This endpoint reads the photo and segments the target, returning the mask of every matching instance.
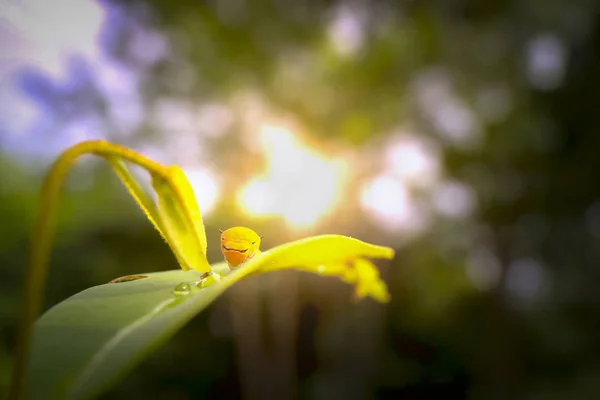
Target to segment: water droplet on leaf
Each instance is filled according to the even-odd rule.
[[[182,296],[187,295],[191,292],[191,288],[189,284],[184,282],[179,284],[174,288],[174,290],[173,291],[175,295]]]

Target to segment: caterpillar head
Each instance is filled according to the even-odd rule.
[[[252,230],[245,227],[234,227],[221,232],[221,251],[230,267],[235,267],[252,257],[259,251],[261,237]]]

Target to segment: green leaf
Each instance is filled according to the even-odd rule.
[[[113,169],[131,195],[149,220],[166,242],[166,238],[161,228],[156,206],[142,188],[135,178],[129,171],[125,163],[117,157],[110,157],[108,156],[104,158],[113,168]]]
[[[93,287],[69,298],[49,310],[36,323],[28,373],[28,397],[34,399],[65,398],[91,398],[101,394],[138,363],[151,351],[169,338],[229,287],[250,274],[289,268],[298,268],[325,275],[335,275],[363,289],[360,297],[370,295],[381,302],[388,299],[376,291],[386,286],[379,279],[375,269],[363,257],[391,258],[394,250],[368,244],[348,237],[333,235],[325,235],[284,244],[251,259],[210,286],[192,291],[189,295],[176,296],[173,289],[181,283],[199,280],[199,272],[180,270],[136,275],[135,279],[122,279],[117,282]],[[371,273],[356,273],[353,266],[357,261],[361,266],[370,265]],[[211,266],[213,272],[226,273],[228,268],[224,262]]]
[[[146,274],[147,278],[126,282],[108,284],[92,287],[69,298],[51,309],[36,322],[29,368],[28,396],[33,399],[60,398],[92,398],[106,389],[154,348],[165,341],[201,310],[207,306],[234,281],[209,287],[187,296],[174,296],[173,289],[181,282],[198,280],[200,273],[193,271],[174,270],[165,272]]]

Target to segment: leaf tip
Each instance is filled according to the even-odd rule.
[[[386,259],[393,259],[395,255],[395,251],[393,248],[387,247],[382,247],[382,257]]]

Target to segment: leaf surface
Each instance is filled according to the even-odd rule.
[[[355,239],[337,235],[324,235],[305,239],[278,246],[251,259],[243,265],[228,273],[228,266],[223,262],[211,266],[213,271],[226,275],[219,281],[205,288],[193,290],[189,295],[176,296],[173,289],[182,282],[193,282],[199,279],[199,272],[178,270],[144,274],[145,278],[106,284],[89,288],[67,299],[50,309],[36,322],[28,373],[28,397],[33,399],[64,398],[93,398],[107,389],[158,346],[167,340],[232,285],[250,274],[292,268],[301,269],[324,275],[335,275],[359,287],[375,287],[379,290],[387,290],[374,269],[368,274],[361,273],[347,274],[352,267],[347,260],[361,260],[365,257],[376,258],[390,258],[394,255],[391,249],[365,243]],[[385,301],[381,294],[364,290],[363,296],[370,296],[380,301]]]

